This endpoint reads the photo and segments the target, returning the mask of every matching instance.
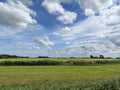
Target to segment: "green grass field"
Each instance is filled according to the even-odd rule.
[[[120,79],[120,64],[106,64],[104,65],[100,65],[82,66],[41,66],[0,66],[0,90],[120,90],[120,80],[117,79]],[[54,58],[42,58],[44,59],[38,58],[22,58],[20,59],[0,59],[2,61],[22,61],[46,60],[57,61],[55,60],[64,61],[71,61],[69,60],[78,61],[84,61],[82,60],[89,61],[94,61],[99,59],[93,59],[92,59],[68,58],[58,58],[60,59]],[[82,88],[86,88],[88,87],[93,89],[79,89]],[[100,59],[101,60],[112,60],[113,59]],[[111,81],[111,79],[115,79],[118,81]],[[114,89],[109,89],[112,87],[114,87]],[[101,80],[104,82],[99,82]],[[106,81],[107,79],[108,81],[108,82]],[[104,89],[106,88],[107,86],[107,89]],[[91,87],[93,86],[94,88]],[[94,89],[97,88],[99,89]],[[104,86],[105,88],[103,88]]]
[[[119,78],[120,76],[120,64],[117,64],[113,65],[108,65],[92,66],[0,66],[0,83],[1,85],[5,85],[22,84],[33,83],[47,81],[58,81],[62,82],[66,81],[70,81],[93,80],[104,79],[115,78]]]

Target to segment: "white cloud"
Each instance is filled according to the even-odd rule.
[[[111,31],[111,29],[107,28],[105,24],[100,22],[102,22],[102,17],[100,16],[92,16],[88,18],[87,19],[72,26],[66,28],[69,28],[69,30],[65,30],[62,28],[63,29],[59,28],[54,34],[55,35],[57,35],[61,37],[65,40],[66,38],[68,41],[69,37],[71,39],[77,39],[78,38],[89,37],[87,36],[91,37],[89,36],[93,37],[97,37],[95,36],[99,37],[103,37],[103,36]]]
[[[58,16],[57,19],[58,20],[64,24],[69,24],[73,23],[76,19],[77,18],[77,14],[75,12],[71,12],[67,10],[66,10],[62,7],[61,3],[68,1],[69,0],[62,1],[64,0],[51,0],[53,1],[48,0],[44,0],[42,3],[42,5],[50,14],[54,14]]]
[[[104,20],[105,23],[110,26],[118,25],[119,24],[120,26],[120,6],[113,6],[109,9],[105,10],[103,10],[99,13],[103,16]]]
[[[76,19],[77,15],[77,14],[73,12],[65,11],[67,12],[62,15],[57,17],[57,18],[59,21],[64,23],[65,24],[73,23]]]
[[[113,0],[79,0],[80,6],[82,9],[87,10],[85,9],[90,9],[91,11],[95,13],[101,11],[99,10],[107,8],[113,4]]]
[[[16,43],[16,44],[18,48],[16,49],[16,53],[21,53],[23,55],[31,55],[29,56],[38,55],[58,56],[88,56],[92,54],[96,55],[96,54],[100,55],[101,54],[111,56],[115,54],[118,55],[120,54],[120,10],[120,6],[114,5],[113,7],[109,2],[112,0],[80,0],[80,3],[81,7],[85,10],[85,14],[89,17],[88,18],[73,25],[68,26],[59,28],[54,32],[54,36],[52,36],[50,32],[49,34],[54,40],[54,42],[50,40],[49,39],[47,36],[41,37],[35,37],[34,40],[35,43],[31,42],[28,44],[20,42]],[[64,23],[65,24],[69,23],[73,23],[74,20],[71,20],[70,22],[69,18],[73,16],[71,16],[74,12],[71,12],[64,9],[61,4],[72,0],[44,0],[44,2],[42,4],[46,1],[47,2],[44,7],[46,8],[48,12],[52,14],[57,15],[57,20],[58,20]],[[28,40],[28,37],[33,35],[36,36],[41,35],[46,33],[46,31],[44,28],[44,27],[37,25],[33,26],[29,26],[28,28],[25,28],[29,31],[24,33],[23,37],[21,36],[23,39],[19,41],[21,41],[23,40],[25,35],[27,35],[26,36]],[[0,26],[0,28],[4,29],[4,31],[1,29],[0,32],[0,36],[8,35],[8,33],[16,33],[16,31],[9,30],[4,26]],[[9,49],[8,52],[13,52],[15,53],[12,49],[13,49],[17,47],[13,47],[10,51]],[[54,45],[55,42],[57,45],[51,49],[51,46]],[[96,13],[99,12],[99,15],[95,16],[94,13]],[[83,6],[81,5],[82,1],[84,3]],[[26,33],[30,32],[29,33],[31,34],[25,34]],[[0,50],[4,51],[4,48]],[[66,14],[69,12],[71,14]],[[76,18],[74,14],[73,17]],[[20,48],[18,46],[23,47],[19,49]],[[59,20],[58,18],[62,17]],[[109,9],[107,8],[108,6],[109,8]],[[8,49],[7,47],[6,51]],[[26,48],[28,49],[23,49]],[[86,3],[86,7],[85,5]]]
[[[56,35],[61,38],[61,42],[63,43],[68,42],[70,43],[65,45],[67,47],[60,51],[62,53],[62,55],[66,55],[65,53],[67,53],[67,55],[73,56],[83,55],[98,54],[98,55],[102,53],[102,54],[107,55],[116,55],[114,54],[118,55],[115,53],[120,53],[120,34],[119,30],[120,26],[119,20],[120,22],[120,10],[119,6],[116,5],[112,6],[108,9],[100,10],[100,15],[91,15],[89,16],[89,11],[88,14],[88,18],[83,21],[78,22],[78,23],[71,26],[63,29],[64,28],[58,28],[58,30],[54,32],[54,35]]]
[[[35,42],[43,46],[50,46],[54,45],[54,42],[50,41],[48,37],[46,36],[42,37],[36,37],[34,38],[34,42]]]
[[[19,1],[11,0],[6,1],[8,2],[0,2],[0,24],[8,26],[15,28],[26,28],[28,24],[32,24],[37,23],[35,22],[37,21],[30,16],[36,14],[26,6]]]
[[[114,50],[118,51],[116,46],[111,42],[108,40],[101,40],[103,39],[97,40],[86,40],[88,39],[84,40],[85,41],[81,43],[81,41],[79,41],[75,42],[68,46],[70,48],[74,49],[75,48],[79,48],[77,49],[81,51],[82,54],[82,52],[93,53],[109,53],[114,51]]]
[[[59,3],[55,2],[43,1],[42,4],[45,8],[45,10],[46,8],[48,12],[52,14],[57,14],[62,13],[63,14],[65,12],[64,9]]]
[[[18,41],[18,43],[17,41],[15,45],[17,45],[15,46],[20,48],[23,47],[21,48],[32,50],[32,49],[35,50],[40,50],[41,48],[37,45],[35,45],[31,43],[24,42]]]
[[[17,33],[21,32],[23,30],[19,30],[8,27],[4,26],[0,26],[0,37],[4,37],[12,35],[12,36],[16,34]]]
[[[94,15],[94,12],[90,9],[85,9],[85,15],[87,16]]]
[[[55,35],[57,35],[61,37],[63,37],[63,39],[67,39],[68,40],[67,38],[74,39],[85,37],[94,37],[103,38],[107,36],[105,35],[108,35],[113,32],[116,32],[120,29],[118,29],[120,26],[120,16],[119,12],[120,10],[120,6],[113,6],[109,9],[106,9],[101,11],[99,16],[97,16],[93,15],[88,17],[88,18],[83,21],[81,21],[74,25],[69,27],[69,29],[73,30],[71,31],[63,32],[65,31],[60,28],[55,32]]]
[[[120,47],[120,33],[116,33],[114,36],[114,34],[106,36],[106,40],[107,39],[112,42],[112,43],[118,47]]]
[[[70,41],[72,43],[70,43],[65,47],[61,49],[58,49],[52,52],[57,56],[65,56],[72,57],[70,56],[76,57],[74,56],[78,57],[83,56],[88,56],[92,54],[94,55],[98,55],[102,54],[108,56],[112,56],[114,52],[115,53],[120,53],[120,48],[116,47],[116,45],[114,45],[111,41],[107,40],[97,39],[98,40],[93,39],[89,40],[91,39],[80,39],[82,40]]]
[[[64,27],[64,28],[61,29],[63,30],[58,30],[58,31],[53,33],[54,35],[61,36],[65,36],[63,35],[68,36],[66,35],[72,32],[72,29],[68,27]]]

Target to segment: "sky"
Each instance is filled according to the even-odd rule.
[[[120,0],[0,0],[0,54],[7,54],[25,56],[35,57],[38,56],[61,57],[87,57],[91,55],[101,55],[101,54],[107,57],[119,57],[120,53]]]

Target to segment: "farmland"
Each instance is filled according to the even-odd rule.
[[[0,59],[0,61],[36,61],[43,60],[56,61],[72,61],[70,60],[75,61],[90,61],[103,60],[118,60],[114,58],[112,59],[113,58],[109,59],[110,58],[106,59],[108,58],[103,59],[99,58],[95,59],[97,58],[92,59],[94,58],[10,58],[6,59]]]
[[[119,62],[118,64],[109,64],[84,66],[71,66],[67,65],[47,66],[48,65],[42,66],[0,66],[0,90],[21,90],[34,90],[35,87],[38,88],[36,90],[56,90],[55,87],[58,90],[60,89],[61,90],[62,87],[70,88],[71,87],[75,87],[75,90],[85,90],[83,89],[76,89],[76,87],[79,88],[81,88],[76,86],[81,85],[82,85],[81,87],[87,84],[88,81],[88,86],[90,85],[91,86],[91,82],[95,82],[98,83],[103,81],[103,84],[105,79],[108,84],[109,80],[114,79],[116,80],[119,80],[120,76],[120,66]],[[71,61],[69,60],[79,61],[83,60],[88,61],[95,61],[98,59],[79,59],[81,58],[70,59],[66,58],[64,59],[59,58],[58,60],[61,61]],[[10,60],[13,61],[31,61],[35,60],[35,61],[39,60],[43,60],[44,59],[31,58],[25,59],[7,59],[9,62]],[[55,59],[56,62],[56,58],[52,58],[50,59],[46,59],[52,61]],[[120,82],[118,81],[117,84],[118,88],[120,86],[119,84]],[[1,61],[5,61],[6,59],[1,59]],[[106,59],[99,59],[102,60],[106,60]],[[112,84],[115,81],[113,80]],[[71,89],[67,89],[68,90],[73,90]],[[60,88],[57,88],[58,86]],[[63,89],[63,90],[67,90],[65,89]],[[42,88],[44,89],[39,89]],[[91,90],[93,89],[88,89]],[[89,85],[89,81],[90,83]],[[94,84],[96,83],[92,83]],[[60,86],[61,85],[63,86]],[[51,86],[51,89],[50,88]]]

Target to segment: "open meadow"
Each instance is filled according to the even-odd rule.
[[[53,65],[47,66],[48,65],[40,66],[0,66],[0,90],[120,90],[120,63],[114,63],[116,64],[111,64],[93,65],[81,66],[59,65],[51,66]],[[41,59],[35,59],[31,58],[33,59],[27,59],[23,60],[26,61],[31,60],[29,61],[36,60],[43,60]],[[20,61],[24,59],[13,59],[14,62],[16,60]],[[97,59],[84,59],[89,61],[91,60],[94,61]],[[69,59],[64,59],[69,61],[71,60]],[[5,59],[1,59],[1,61],[5,60]],[[6,59],[8,60],[12,60],[12,59]],[[85,60],[83,59],[78,59],[81,60]],[[114,89],[110,88],[113,87]],[[54,59],[49,59],[52,60]],[[62,60],[61,58],[60,60]],[[104,60],[103,58],[102,60]],[[91,87],[92,86],[94,87]],[[87,89],[88,88],[90,89]],[[100,89],[97,89],[98,88]],[[105,89],[106,88],[108,89]]]

